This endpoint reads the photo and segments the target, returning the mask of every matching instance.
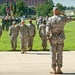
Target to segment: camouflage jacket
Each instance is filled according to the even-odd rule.
[[[46,36],[46,25],[42,24],[39,26],[39,36],[41,37]]]
[[[10,37],[18,37],[19,32],[17,28],[14,28],[16,27],[12,25],[12,26],[9,27],[9,33]]]
[[[28,36],[33,36],[34,37],[36,33],[36,28],[34,24],[30,25],[32,24],[28,24],[29,29],[29,33],[30,35]]]

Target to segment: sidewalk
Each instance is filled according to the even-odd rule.
[[[28,50],[27,54],[20,54],[20,52],[0,52],[0,75],[52,75],[48,72],[52,71],[51,64],[51,56],[49,51],[45,52],[46,51],[35,51],[37,52],[33,51],[29,52]],[[63,62],[64,60],[62,70],[64,73],[63,75],[75,75],[75,51],[64,51],[63,54]]]

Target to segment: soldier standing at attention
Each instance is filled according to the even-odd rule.
[[[36,28],[34,24],[33,24],[31,19],[30,18],[28,26],[29,28],[29,35],[30,33],[28,40],[28,46],[29,50],[32,50],[33,44],[33,40],[35,36],[36,32]]]
[[[19,29],[21,42],[21,54],[27,53],[26,52],[26,50],[27,40],[29,36],[29,29],[27,25],[26,26],[24,19],[23,21],[22,19],[21,24],[16,25],[15,27]]]
[[[63,16],[60,16],[60,12],[58,8],[59,7],[54,7],[53,10],[53,16],[48,19],[48,23],[47,26],[48,24],[47,29],[47,35],[51,45],[51,47],[52,51],[51,49],[52,55],[52,64],[53,72],[50,73],[57,74],[62,74],[61,67],[62,69],[62,59],[63,55],[62,54],[64,53],[62,53],[64,45],[64,41],[65,37],[64,32],[64,27],[66,22],[66,18],[63,14]],[[49,34],[50,34],[50,35],[49,36]]]
[[[11,42],[11,46],[13,50],[16,50],[17,46],[17,39],[19,32],[17,28],[15,28],[16,22],[14,20],[12,26],[9,27],[9,33]]]
[[[46,28],[46,20],[43,20],[43,22],[39,27],[39,36],[41,37],[43,50],[46,50],[47,45],[47,41]]]

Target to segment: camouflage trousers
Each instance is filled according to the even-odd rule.
[[[59,43],[55,44],[51,44],[51,48],[52,58],[52,67],[57,67],[55,66],[59,67],[62,67],[62,54],[64,43],[59,44]]]
[[[34,46],[33,45],[33,41],[34,37],[29,37],[28,40],[28,48],[32,47],[31,48]]]
[[[44,36],[42,38],[41,36],[42,43],[42,47],[47,47],[47,38],[48,37]]]
[[[25,52],[26,50],[27,41],[27,37],[23,37],[25,38],[20,38],[21,44],[20,48],[21,46],[21,52]]]
[[[17,37],[14,37],[10,38],[11,42],[11,46],[13,50],[15,50],[17,46]]]

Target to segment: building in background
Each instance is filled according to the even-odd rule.
[[[45,0],[24,0],[27,5],[31,7],[34,7],[38,5],[43,4],[47,1]],[[0,4],[6,3],[7,0],[0,0]],[[10,0],[7,1],[10,2]],[[16,0],[16,1],[17,1],[18,0]]]
[[[38,5],[43,4],[47,1],[45,0],[24,0],[28,6],[32,6],[33,7]]]

